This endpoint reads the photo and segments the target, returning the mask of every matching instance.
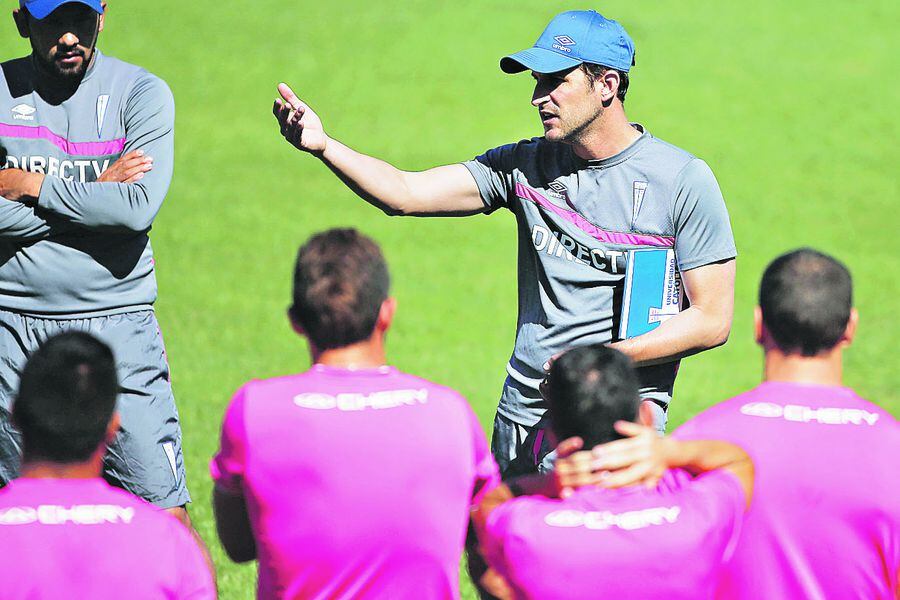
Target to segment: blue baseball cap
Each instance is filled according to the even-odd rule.
[[[45,18],[60,6],[64,4],[76,2],[83,4],[89,7],[99,14],[103,14],[103,8],[101,4],[101,0],[20,0],[20,7],[27,8],[29,13],[37,20],[41,20]]]
[[[602,65],[626,72],[634,65],[634,43],[623,27],[616,21],[607,19],[594,10],[584,11],[568,11],[556,16],[548,25],[533,47],[504,57],[500,60],[500,68],[507,73],[517,73],[527,69],[540,73],[551,73],[571,69],[585,62]]]

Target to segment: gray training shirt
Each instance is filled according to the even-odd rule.
[[[680,272],[737,256],[726,207],[717,182],[705,162],[655,137],[636,124],[642,135],[621,153],[603,160],[587,161],[576,156],[571,146],[536,138],[496,148],[464,164],[475,178],[488,213],[502,207],[514,212],[518,226],[518,321],[515,347],[506,371],[517,386],[505,386],[498,412],[513,421],[534,426],[546,410],[536,390],[544,375],[543,364],[554,355],[570,347],[617,341],[627,250],[651,247],[674,248]],[[674,362],[640,369],[643,396],[669,403],[678,364]],[[523,395],[516,387],[535,392]]]
[[[3,63],[0,90],[0,142],[7,153],[6,167],[47,174],[35,207],[0,198],[0,309],[39,316],[60,318],[105,315],[150,308],[157,294],[152,252],[148,233],[166,195],[173,172],[174,138],[174,99],[165,82],[141,68],[97,52],[76,93],[59,105],[48,104],[35,90],[35,69],[30,56]],[[153,158],[153,169],[135,184],[99,183],[95,179],[120,156],[138,148]]]

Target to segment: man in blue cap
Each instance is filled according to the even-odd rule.
[[[148,233],[168,190],[173,170],[174,100],[165,82],[141,68],[102,54],[95,46],[104,24],[105,3],[98,0],[22,0],[13,14],[20,35],[30,41],[31,55],[1,63],[4,85],[0,85],[0,142],[7,154],[0,176],[0,391],[0,487],[18,474],[22,440],[10,423],[9,416],[21,366],[40,343],[58,332],[75,329],[92,333],[113,348],[122,388],[118,403],[122,426],[105,459],[104,476],[111,482],[187,520],[185,506],[190,500],[185,481],[180,429],[162,339],[152,307],[157,294],[152,250]]]
[[[492,449],[505,478],[549,467],[550,442],[544,434],[546,406],[538,389],[549,360],[567,348],[606,342],[631,357],[640,368],[641,396],[654,411],[657,428],[663,432],[679,358],[725,343],[731,326],[736,253],[727,211],[716,180],[705,162],[652,136],[643,126],[628,121],[623,108],[635,45],[620,24],[592,11],[572,11],[555,16],[533,47],[503,58],[499,65],[507,73],[529,70],[537,83],[531,101],[542,121],[543,136],[490,150],[470,161],[411,173],[351,149],[327,135],[318,116],[283,83],[273,110],[287,141],[320,159],[362,198],[392,215],[468,215],[506,208],[514,214],[519,226],[519,311],[516,341],[494,425]],[[662,250],[670,265],[666,281],[675,286],[679,276],[691,306],[679,312],[677,302],[666,311],[666,291],[644,301],[644,309],[656,321],[651,331],[632,337],[621,331],[626,279],[639,250]]]

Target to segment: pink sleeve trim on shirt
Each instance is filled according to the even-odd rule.
[[[519,198],[530,201],[550,211],[573,224],[592,237],[602,242],[621,245],[663,247],[670,248],[674,247],[674,237],[648,234],[642,234],[606,231],[591,223],[576,212],[567,210],[557,206],[535,190],[521,183],[516,183],[516,194]]]
[[[44,126],[35,127],[22,125],[12,125],[0,123],[0,136],[24,139],[43,139],[49,141],[67,154],[79,156],[103,156],[121,153],[127,140],[123,138],[108,141],[90,142],[71,142],[65,138],[54,133],[48,128]]]

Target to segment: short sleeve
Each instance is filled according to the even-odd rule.
[[[179,571],[177,579],[178,590],[176,597],[180,600],[215,600],[217,596],[217,591],[211,567],[193,535],[179,522],[173,525],[181,530],[174,532],[173,539],[177,540],[177,563]]]
[[[462,163],[470,172],[475,180],[485,207],[485,212],[490,213],[502,207],[509,208],[510,198],[514,196],[515,181],[514,174],[514,159],[516,144],[510,144],[489,150],[470,161]]]
[[[496,507],[488,516],[483,533],[483,539],[479,539],[480,549],[488,565],[509,581],[509,571],[506,558],[505,549],[514,518],[515,506],[524,499],[512,499]]]
[[[466,402],[465,408],[468,417],[474,448],[474,473],[475,477],[471,502],[473,507],[478,505],[486,494],[500,484],[499,468],[490,451],[485,433],[473,412]]]
[[[676,178],[674,204],[675,248],[679,270],[685,271],[719,261],[733,258],[737,255],[729,217],[720,188],[711,170],[703,160],[693,158],[682,170]]]
[[[728,561],[734,553],[742,527],[746,505],[744,491],[737,477],[725,469],[717,469],[698,476],[690,483],[691,494],[694,496],[695,506],[702,509],[709,523],[721,531],[723,544],[722,562]]]
[[[234,493],[240,493],[242,489],[245,465],[245,449],[247,443],[245,421],[246,385],[235,394],[226,410],[221,433],[220,448],[210,464],[210,470],[213,481],[221,489]]]

